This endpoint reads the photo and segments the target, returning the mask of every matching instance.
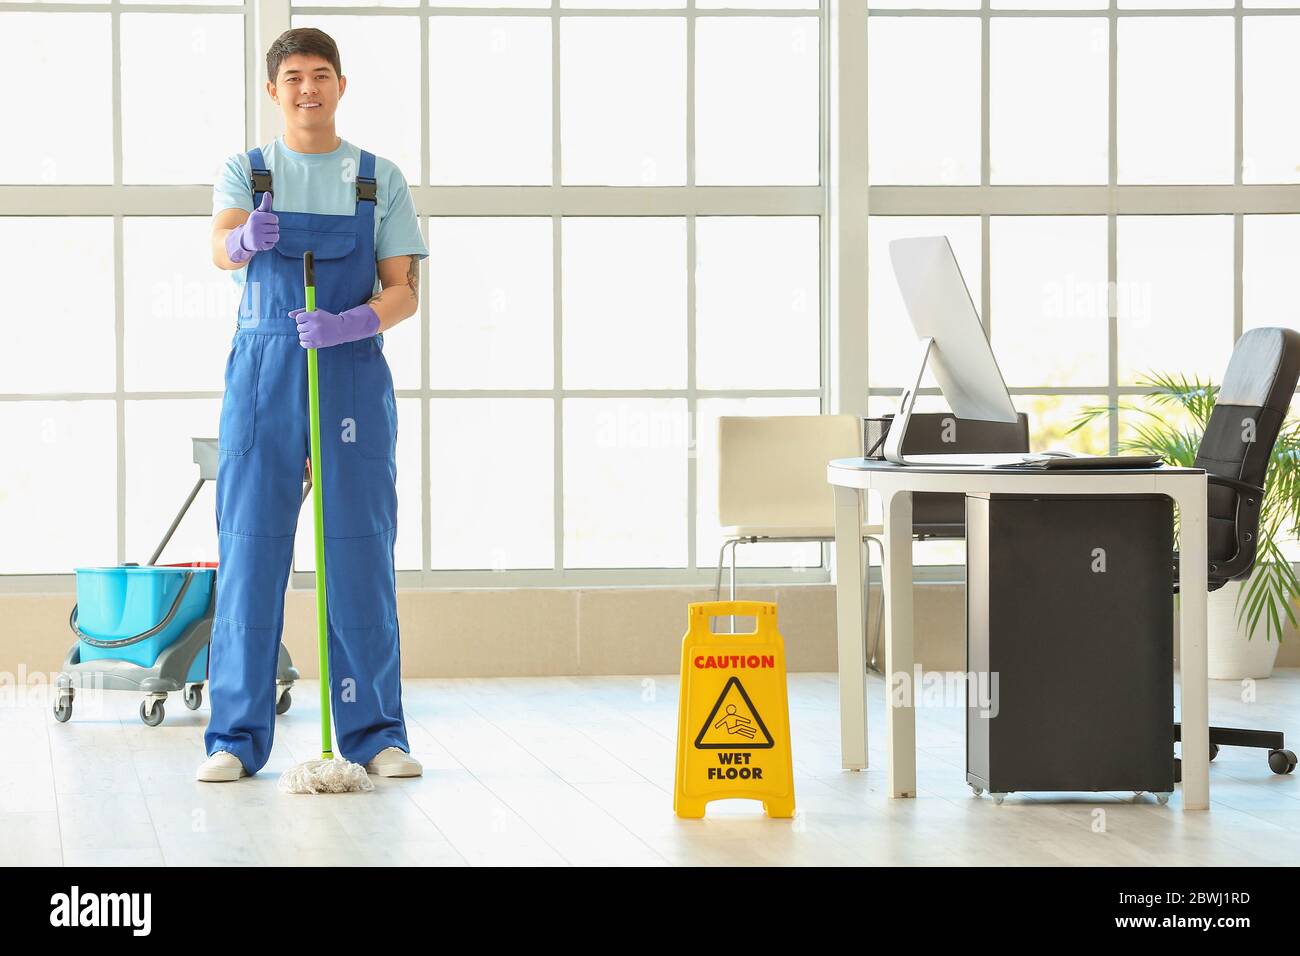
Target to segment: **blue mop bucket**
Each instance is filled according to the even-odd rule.
[[[74,611],[73,624],[79,638],[81,661],[104,659],[125,660],[143,667],[152,667],[163,650],[181,636],[190,625],[203,616],[209,607],[216,571],[209,568],[152,566],[121,566],[109,568],[76,568],[77,607]]]

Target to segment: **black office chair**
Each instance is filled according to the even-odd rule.
[[[1260,512],[1268,464],[1300,376],[1300,332],[1272,327],[1252,329],[1238,338],[1193,465],[1206,471],[1208,483],[1207,504],[1208,591],[1217,590],[1229,581],[1247,578],[1255,563]],[[1210,727],[1210,760],[1214,759],[1221,745],[1267,749],[1269,768],[1279,774],[1291,773],[1297,766],[1296,754],[1285,749],[1283,732]],[[1181,780],[1181,761],[1175,758],[1175,780]],[[1181,741],[1181,726],[1174,723],[1174,741]]]
[[[941,454],[1026,453],[1030,451],[1028,415],[1018,412],[1018,421],[1011,423],[958,418],[950,412],[936,413],[914,413],[910,418],[902,450],[903,454]],[[913,536],[918,540],[962,539],[965,535],[965,496],[960,493],[913,493]],[[874,636],[868,657],[868,666],[875,671],[880,637],[882,631],[883,601],[879,601]],[[886,426],[868,452],[870,458],[883,454],[884,441],[889,430]],[[883,419],[892,420],[893,415],[884,415]]]

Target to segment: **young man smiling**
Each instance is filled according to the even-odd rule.
[[[393,556],[396,525],[396,405],[381,333],[417,312],[419,260],[427,256],[409,189],[398,167],[339,138],[334,116],[347,85],[334,40],[318,29],[287,30],[267,51],[267,95],[283,112],[285,133],[272,143],[228,158],[214,187],[213,261],[243,286],[237,328],[226,367],[216,491],[219,573],[209,661],[211,716],[204,740],[208,757],[197,773],[199,781],[230,781],[259,771],[270,757],[276,708],[275,677],[309,435],[305,349],[318,349],[332,709],[341,755],[383,776],[417,776],[422,766],[410,755],[401,701],[399,640]],[[303,255],[310,250],[315,258],[316,310],[304,310]]]

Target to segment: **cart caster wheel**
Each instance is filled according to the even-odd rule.
[[[194,711],[198,710],[202,704],[202,686],[195,684],[186,687],[183,693],[183,701],[185,705],[189,710]]]
[[[982,795],[984,791],[981,787],[973,784],[969,784],[970,788],[972,791],[974,796],[978,797]]]
[[[1163,806],[1167,805],[1172,795],[1172,792],[1156,792],[1154,795],[1159,805]]]
[[[1209,760],[1212,761],[1218,756],[1220,748],[1218,744],[1211,742],[1209,746]]]
[[[57,721],[66,723],[71,718],[73,706],[71,694],[60,697],[53,710],[54,716]]]
[[[1271,770],[1276,774],[1291,774],[1297,767],[1297,756],[1290,750],[1274,750],[1269,752],[1268,763]]]
[[[159,725],[163,722],[165,715],[165,709],[162,701],[152,702],[148,700],[143,700],[140,705],[139,712],[140,718],[146,726],[155,727]]]
[[[282,715],[290,709],[292,701],[290,692],[287,689],[277,700],[275,711],[277,715]]]
[[[995,805],[1002,805],[1005,799],[1006,795],[1005,793],[989,793]]]

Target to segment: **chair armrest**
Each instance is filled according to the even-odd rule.
[[[1235,531],[1237,551],[1232,556],[1216,561],[1212,559],[1208,566],[1210,590],[1216,589],[1216,583],[1242,579],[1248,576],[1255,563],[1257,544],[1255,533],[1243,533],[1241,529],[1243,522],[1249,521],[1253,527],[1257,524],[1259,511],[1262,507],[1265,489],[1234,478],[1207,474],[1207,483],[1227,488],[1237,493]]]
[[[1206,474],[1208,484],[1223,486],[1241,493],[1252,493],[1263,497],[1265,489],[1240,480],[1212,474]]]

